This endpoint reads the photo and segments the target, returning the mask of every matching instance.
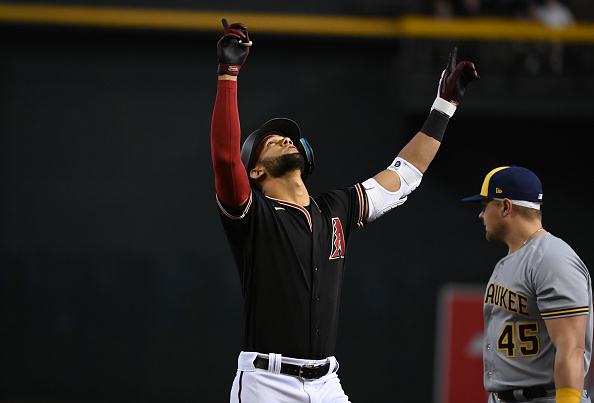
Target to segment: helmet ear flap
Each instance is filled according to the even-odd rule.
[[[253,163],[253,158],[256,150],[255,149],[259,143],[259,131],[255,131],[250,134],[244,142],[241,148],[241,159],[244,166],[249,175],[250,168]]]
[[[305,138],[300,138],[297,147],[299,151],[303,156],[305,161],[305,166],[303,171],[302,176],[304,180],[311,174],[312,174],[315,168],[314,159],[314,154],[312,148]]]

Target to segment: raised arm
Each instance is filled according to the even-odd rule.
[[[467,86],[470,82],[480,79],[473,63],[466,61],[456,63],[458,48],[454,48],[448,59],[448,63],[440,78],[437,95],[428,117],[420,130],[400,152],[397,157],[388,168],[363,183],[369,198],[369,209],[367,213],[367,221],[371,221],[405,202],[408,195],[419,186],[424,173],[432,162],[440,146],[448,123],[464,95]]]
[[[227,21],[223,19],[224,35],[217,44],[218,61],[219,59],[217,94],[214,107],[211,126],[211,148],[213,164],[215,175],[215,185],[218,198],[228,208],[237,208],[242,205],[248,200],[250,193],[250,186],[248,177],[240,156],[240,142],[241,134],[237,100],[237,76],[248,55],[252,43],[249,39],[247,29],[242,23],[236,23],[229,25]]]

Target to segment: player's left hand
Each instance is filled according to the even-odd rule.
[[[480,78],[473,63],[468,61],[463,61],[457,64],[456,63],[458,48],[454,47],[453,51],[449,56],[446,68],[442,73],[438,88],[438,96],[458,106],[464,95],[467,85],[474,80],[479,80]]]
[[[224,28],[224,36],[217,42],[217,53],[219,62],[218,71],[218,75],[227,74],[237,76],[240,69],[244,64],[249,52],[252,42],[249,38],[247,27],[241,23],[234,23],[230,25],[226,19],[222,19],[222,23]]]

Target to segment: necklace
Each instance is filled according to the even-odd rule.
[[[541,227],[535,231],[523,244],[522,246],[526,245],[535,235],[543,229],[543,227]]]

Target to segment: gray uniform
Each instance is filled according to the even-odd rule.
[[[484,372],[484,386],[490,392],[554,384],[554,365],[555,349],[547,332],[545,320],[577,315],[588,315],[586,334],[586,352],[584,358],[584,374],[588,371],[591,356],[593,324],[592,311],[592,292],[590,275],[585,265],[567,243],[547,232],[533,239],[513,254],[506,256],[498,262],[489,281],[484,300],[484,339],[483,350]],[[590,402],[585,393],[581,402]],[[498,401],[492,394],[491,401]]]

